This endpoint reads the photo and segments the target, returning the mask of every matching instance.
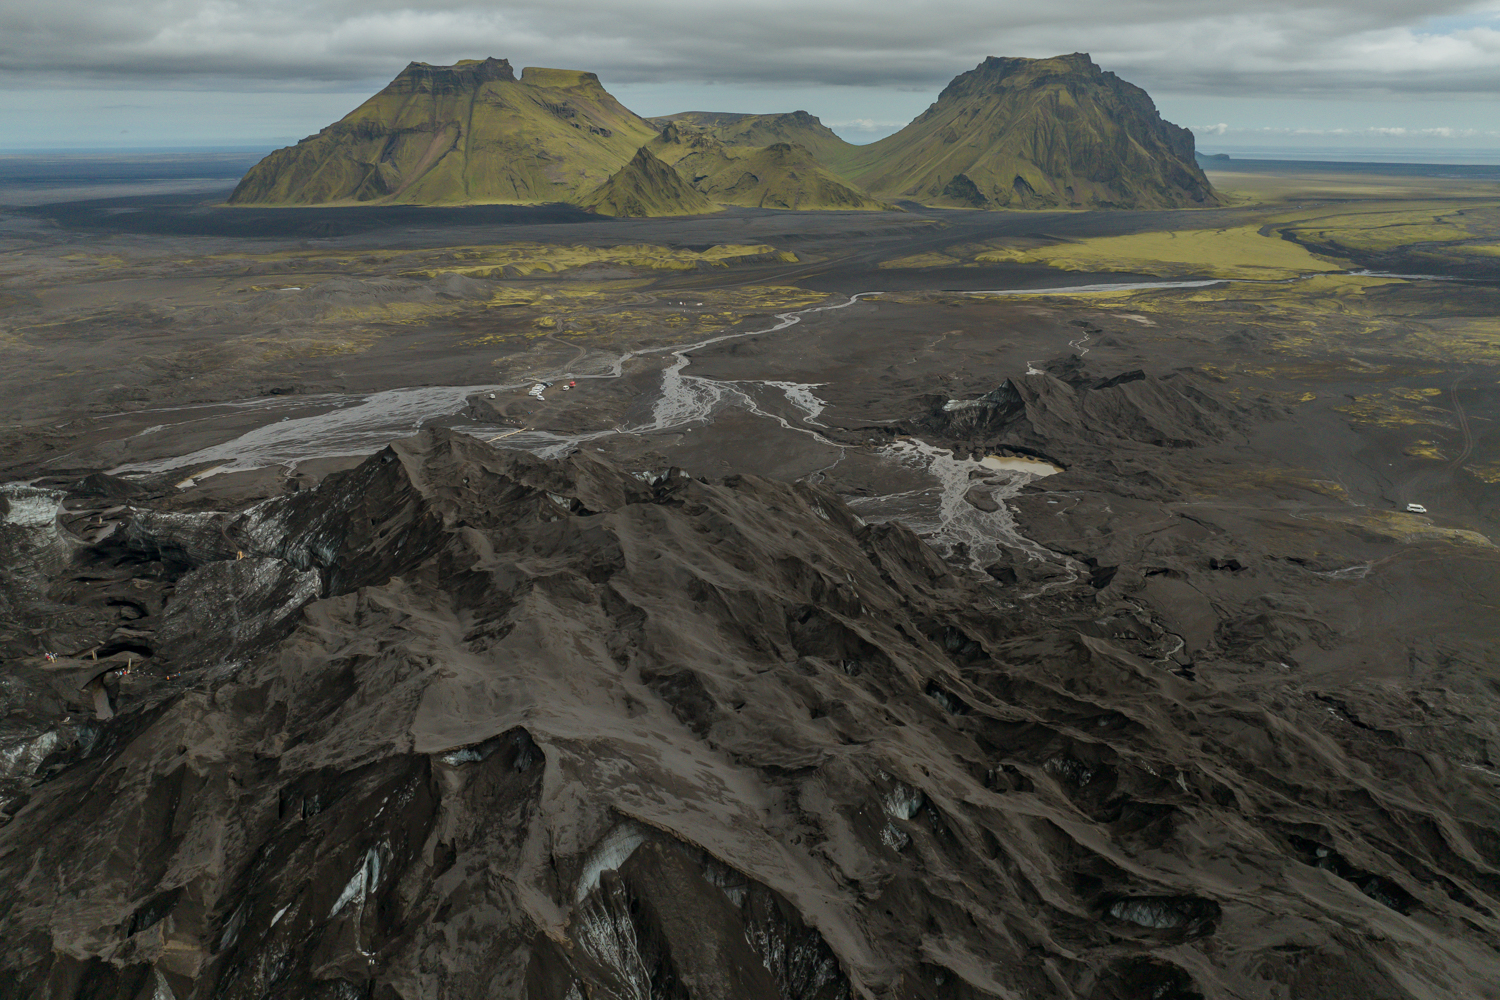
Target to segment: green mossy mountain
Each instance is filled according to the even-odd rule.
[[[1146,92],[1098,68],[1085,53],[1045,59],[993,58],[954,79],[929,109],[898,133],[864,147],[847,143],[807,112],[770,115],[687,112],[648,121],[628,110],[604,90],[594,73],[527,67],[518,80],[505,59],[468,60],[446,67],[412,62],[391,84],[339,121],[293,146],[273,152],[247,173],[228,200],[237,205],[443,204],[578,204],[605,214],[692,215],[720,205],[801,210],[882,210],[903,199],[946,208],[1172,208],[1216,205],[1217,198],[1194,157],[1192,132],[1163,121]],[[673,167],[686,184],[678,184],[662,167]]]
[[[653,155],[649,147],[643,146],[629,162],[592,193],[583,199],[581,205],[600,214],[621,217],[651,217],[704,214],[720,211],[720,207],[691,186],[679,172]]]
[[[670,121],[648,147],[657,159],[673,165],[679,174],[708,199],[722,205],[793,210],[890,210],[889,205],[871,197],[818,162],[813,153],[800,145],[781,142],[762,147],[727,145],[708,132]]]
[[[947,207],[990,208],[1169,208],[1217,205],[1214,191],[1195,161],[1193,133],[1163,120],[1146,92],[1097,67],[1085,53],[1046,59],[992,58],[954,79],[928,110],[896,134],[868,145],[830,151],[823,162],[876,196]]]
[[[788,143],[804,147],[823,163],[847,157],[859,147],[845,141],[815,117],[803,110],[788,113],[760,115],[706,112],[687,112],[649,119],[652,123],[664,128],[670,124],[697,129],[730,146],[765,147],[780,143]]]
[[[230,197],[230,204],[293,205],[356,203],[445,204],[579,202],[627,163],[659,130],[609,96],[593,73],[527,67],[518,81],[506,60],[488,59],[438,67],[414,62],[381,91],[338,122],[291,147],[273,152],[249,171]]]

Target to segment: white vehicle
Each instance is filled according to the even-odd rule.
[[[1413,503],[1408,503],[1406,506],[1406,511],[1412,513],[1426,514],[1427,510],[1424,505]]]

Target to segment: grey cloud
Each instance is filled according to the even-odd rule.
[[[987,55],[1040,55],[1089,50],[1100,64],[1153,91],[1204,94],[1493,94],[1500,91],[1500,31],[1482,26],[1439,36],[1422,31],[1423,18],[1464,15],[1500,5],[1439,1],[1416,14],[1410,0],[1211,2],[1069,0],[1048,4],[961,0],[916,7],[903,0],[773,0],[737,7],[671,0],[516,0],[497,6],[410,0],[166,0],[108,7],[93,0],[0,0],[0,80],[88,83],[128,80],[153,86],[280,88],[374,83],[388,78],[410,59],[440,62],[495,54],[519,65],[554,65],[595,70],[609,83],[660,81],[937,88]]]

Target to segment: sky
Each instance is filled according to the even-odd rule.
[[[991,55],[1043,57],[1078,50],[1151,94],[1166,119],[1193,129],[1206,152],[1500,163],[1500,0],[1475,3],[1401,0],[1053,0],[766,0],[733,6],[685,0],[493,0],[477,5],[447,0],[69,0],[0,0],[0,151],[204,147],[266,148],[288,144],[343,116],[413,60],[440,64],[495,55],[515,65],[591,69],[623,104],[646,116],[689,110],[756,112],[810,111],[852,142],[867,142],[893,132],[927,107],[949,80]]]

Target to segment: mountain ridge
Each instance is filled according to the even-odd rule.
[[[677,205],[667,190],[686,191],[635,154],[649,144],[654,158],[682,168],[687,185],[717,204],[780,209],[882,210],[903,199],[938,208],[1172,208],[1217,206],[1217,197],[1195,159],[1193,133],[1163,120],[1147,92],[1100,68],[1084,52],[1044,59],[991,57],[950,81],[930,107],[901,131],[867,146],[850,145],[806,111],[771,114],[686,112],[646,120],[623,106],[590,71],[526,67],[518,78],[507,59],[464,60],[447,67],[412,62],[380,92],[319,133],[267,156],[247,173],[228,200],[231,205],[448,204],[575,204],[604,212],[688,214],[706,210],[692,195]],[[603,187],[634,162],[613,191]]]
[[[663,128],[671,124],[690,127],[700,130],[729,146],[763,147],[783,142],[799,145],[809,150],[818,160],[826,165],[847,155],[859,147],[841,138],[816,117],[802,110],[777,114],[720,113],[712,112],[685,112],[647,119]]]
[[[660,161],[672,164],[688,183],[718,204],[742,207],[800,210],[888,210],[891,206],[872,198],[823,165],[809,149],[797,143],[779,142],[764,146],[730,146],[709,132],[671,122],[647,146]]]

